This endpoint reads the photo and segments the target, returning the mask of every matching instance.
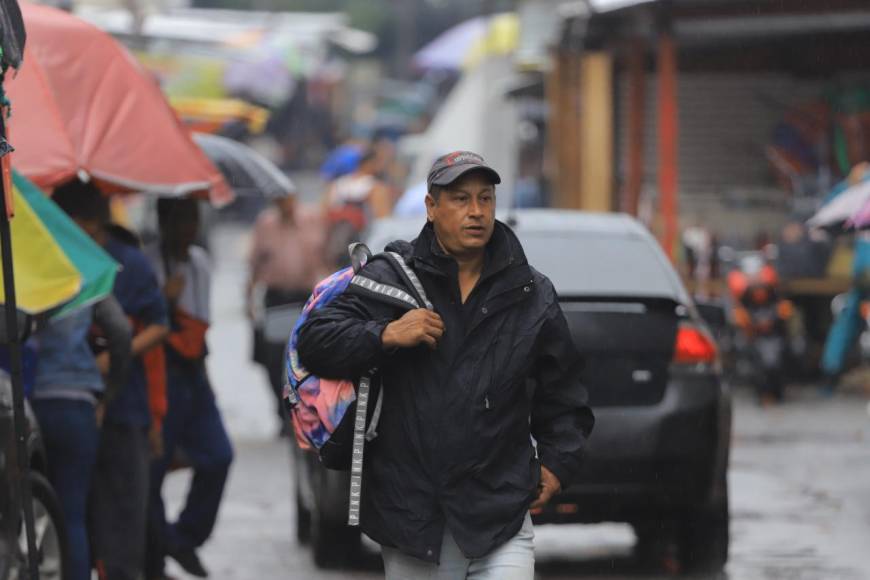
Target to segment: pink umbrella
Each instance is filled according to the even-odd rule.
[[[28,39],[21,68],[16,77],[7,79],[6,88],[12,104],[12,142],[16,149],[13,161],[17,170],[43,189],[51,189],[75,177],[93,179],[105,192],[146,192],[171,196],[192,195],[206,196],[219,206],[231,201],[233,194],[220,173],[196,145],[177,119],[155,81],[145,73],[132,56],[112,37],[80,19],[58,9],[23,3],[22,8]]]

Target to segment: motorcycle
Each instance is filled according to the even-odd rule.
[[[789,353],[789,343],[788,322],[794,315],[794,308],[791,302],[780,296],[778,275],[772,263],[775,258],[775,246],[768,246],[764,250],[739,252],[726,248],[722,261],[733,265],[727,275],[728,298],[730,319],[734,331],[732,337],[733,370],[737,378],[747,381],[754,386],[760,402],[765,405],[781,402],[784,395],[785,362]]]

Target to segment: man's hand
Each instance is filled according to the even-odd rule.
[[[164,286],[164,294],[169,302],[176,303],[185,287],[185,279],[183,274],[177,273],[168,278]]]
[[[108,351],[105,351],[96,356],[96,361],[99,372],[104,376],[108,374],[110,367],[110,359]]]
[[[152,459],[158,459],[162,458],[164,451],[163,437],[161,428],[153,424],[152,423],[148,435],[149,447]]]
[[[445,329],[444,323],[439,315],[428,309],[416,309],[406,313],[399,319],[387,325],[382,335],[382,344],[386,349],[401,348],[410,348],[421,344],[425,344],[434,350],[437,346],[438,341],[444,333]]]
[[[550,499],[561,491],[561,484],[557,477],[548,469],[542,465],[541,468],[541,476],[538,491],[537,499],[531,504],[530,509],[533,510],[543,508],[550,500]]]
[[[96,424],[98,428],[102,428],[104,421],[106,410],[106,405],[102,402],[98,402],[95,408],[95,418]]]

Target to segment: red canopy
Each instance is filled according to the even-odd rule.
[[[218,205],[229,202],[234,196],[218,170],[194,143],[186,129],[181,125],[155,81],[144,71],[127,50],[109,35],[67,12],[43,6],[21,3],[28,38],[23,63],[17,75],[7,77],[6,87],[12,106],[10,141],[16,149],[12,159],[16,169],[44,189],[50,189],[76,176],[92,178],[105,192],[145,192],[173,196],[193,194],[206,196]]]

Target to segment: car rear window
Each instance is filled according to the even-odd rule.
[[[601,233],[601,231],[553,230],[520,227],[515,229],[531,265],[551,280],[561,297],[580,297],[666,298],[681,303],[686,300],[680,282],[657,248],[653,239],[619,233]],[[382,251],[385,245],[395,239],[413,240],[420,231],[420,221],[398,221],[376,222],[367,242],[374,252]]]
[[[560,296],[587,296],[652,297],[669,298],[681,301],[679,286],[668,266],[663,262],[652,241],[641,238],[613,235],[587,234],[580,232],[520,232],[519,236],[530,264],[551,279]]]

